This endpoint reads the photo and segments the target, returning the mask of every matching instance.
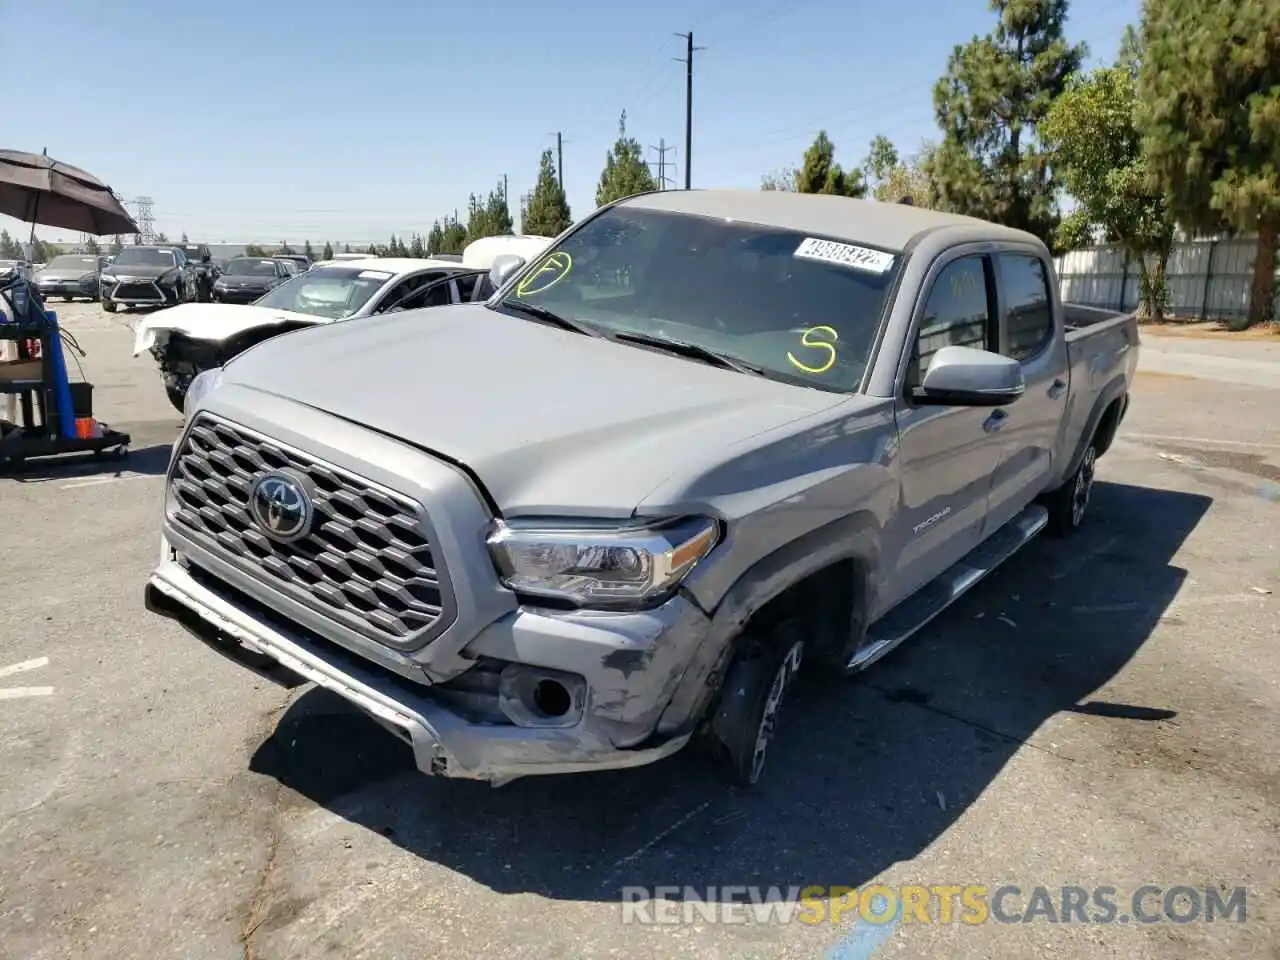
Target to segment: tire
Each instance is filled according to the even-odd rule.
[[[102,303],[103,310],[107,313],[115,313],[117,310],[117,306],[115,303],[105,299]]]
[[[755,786],[761,778],[769,746],[774,736],[782,705],[803,661],[804,643],[785,628],[777,634],[766,639],[747,638],[726,675],[705,742],[712,747],[733,783],[745,787]]]
[[[1086,515],[1096,474],[1097,449],[1094,441],[1090,440],[1074,473],[1064,484],[1049,495],[1047,505],[1049,512],[1048,531],[1050,535],[1059,538],[1071,536],[1079,530]]]

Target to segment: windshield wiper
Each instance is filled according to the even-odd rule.
[[[585,325],[572,320],[542,306],[513,299],[501,300],[499,305],[527,315],[562,329],[594,337],[601,337],[600,333]]]
[[[612,335],[611,339],[655,347],[670,353],[701,361],[714,366],[759,376],[769,376],[763,368],[748,363],[741,359],[692,342],[677,340],[650,334],[635,332],[620,332]]]

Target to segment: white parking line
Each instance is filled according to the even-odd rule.
[[[144,479],[156,479],[156,475],[144,474],[132,474],[117,476],[97,477],[69,483],[61,485],[59,489],[64,490],[78,489],[93,486],[129,480]]]
[[[0,688],[0,701],[53,695],[54,687],[18,687],[16,688]]]
[[[11,676],[20,673],[40,668],[48,665],[49,661],[49,657],[41,657],[8,666],[0,669],[0,678]]]
[[[1187,444],[1199,444],[1229,446],[1264,449],[1280,449],[1280,443],[1229,440],[1220,438],[1210,438],[1147,434],[1125,431],[1120,435],[1125,439]]]

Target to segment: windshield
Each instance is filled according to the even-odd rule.
[[[860,384],[882,317],[898,258],[889,252],[769,226],[623,206],[599,214],[536,262],[503,301],[537,306],[606,334],[631,333],[694,344],[754,366],[772,378],[833,391],[850,392]]]
[[[54,258],[46,265],[46,269],[55,270],[73,270],[78,269],[90,272],[96,272],[98,265],[97,258],[93,256],[71,255],[61,255]]]
[[[162,267],[174,266],[177,262],[174,251],[169,248],[153,248],[133,247],[122,250],[114,259],[112,266],[139,266]]]
[[[224,269],[224,273],[229,276],[260,277],[277,277],[276,265],[274,261],[267,259],[234,258],[229,260]]]
[[[347,267],[317,267],[282,284],[257,301],[256,306],[287,310],[333,319],[344,319],[359,311],[369,300],[394,274],[388,271],[358,269]]]

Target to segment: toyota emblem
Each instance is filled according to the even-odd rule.
[[[297,478],[285,473],[274,472],[262,475],[253,483],[249,499],[249,511],[257,525],[271,538],[283,543],[292,542],[302,538],[309,532],[313,514],[312,501],[302,482]]]

